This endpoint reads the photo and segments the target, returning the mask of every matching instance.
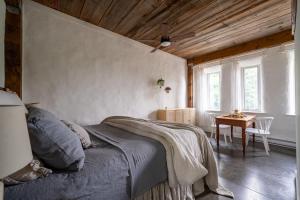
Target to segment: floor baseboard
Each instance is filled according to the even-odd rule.
[[[289,141],[273,138],[268,138],[268,141],[270,145],[275,146],[282,147],[292,150],[296,150],[296,142]],[[238,133],[234,133],[234,138],[237,138],[241,140],[241,135]],[[258,143],[262,143],[262,141],[261,137],[256,137],[256,142]],[[210,132],[206,132],[208,136],[210,136]]]

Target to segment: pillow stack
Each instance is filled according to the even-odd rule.
[[[28,117],[27,116],[29,134],[32,148],[33,151],[39,159],[40,159],[48,166],[52,168],[64,170],[78,171],[83,167],[84,163],[85,156],[79,137],[75,136],[71,129],[70,129],[63,123],[58,119],[51,113],[45,110],[35,107],[31,107],[27,109],[29,110]]]

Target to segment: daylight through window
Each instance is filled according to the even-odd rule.
[[[220,81],[220,71],[216,71],[218,72],[212,72],[207,74],[207,80],[208,90],[207,88],[208,94],[208,109],[210,110],[214,110],[219,111],[220,109],[221,94]]]
[[[241,73],[242,71],[242,102],[243,110],[246,111],[259,111],[261,110],[260,105],[260,74],[259,65],[254,65],[256,66],[252,66],[242,67]]]

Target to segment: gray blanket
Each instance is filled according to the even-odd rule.
[[[154,140],[149,138],[136,135],[128,132],[124,130],[112,127],[103,123],[99,125],[87,126],[85,128],[88,132],[96,137],[109,143],[121,149],[125,154],[129,164],[130,169],[131,181],[131,196],[136,197],[142,194],[154,186],[167,180],[168,172],[167,173],[166,154],[163,145],[158,142]]]

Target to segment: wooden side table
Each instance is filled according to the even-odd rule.
[[[245,129],[251,125],[255,128],[255,120],[256,116],[254,115],[247,115],[246,117],[242,118],[236,118],[224,116],[220,116],[216,117],[216,124],[217,142],[217,146],[219,150],[219,141],[220,137],[219,126],[221,124],[230,125],[231,127],[231,134],[233,137],[233,126],[241,127],[242,129],[242,141],[243,151],[243,155],[245,155],[246,141],[246,134]],[[255,136],[253,136],[253,140],[255,140]]]

